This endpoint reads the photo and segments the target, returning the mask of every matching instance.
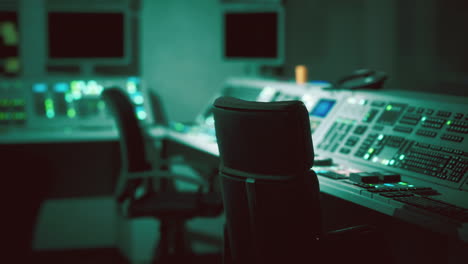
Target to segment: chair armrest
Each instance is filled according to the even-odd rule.
[[[127,173],[127,179],[130,180],[135,179],[156,178],[163,178],[171,180],[179,180],[191,183],[197,185],[201,187],[208,187],[209,183],[201,178],[199,179],[191,177],[178,174],[175,174],[168,171],[156,170],[150,170],[152,171],[136,172]]]
[[[359,225],[357,226],[353,226],[327,232],[325,235],[326,240],[331,241],[344,240],[348,240],[359,239],[363,237],[367,236],[376,232],[376,228],[372,226],[368,225]]]

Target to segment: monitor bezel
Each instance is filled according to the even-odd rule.
[[[284,64],[285,50],[285,13],[284,8],[281,4],[269,3],[261,4],[258,3],[254,4],[227,4],[222,7],[222,18],[221,29],[222,35],[221,39],[222,45],[222,57],[225,62],[246,62],[252,64],[260,65],[279,66]],[[225,41],[226,39],[225,32],[226,22],[225,15],[228,13],[270,13],[273,12],[277,14],[278,23],[277,28],[277,57],[273,58],[263,57],[227,57],[225,53],[226,45]]]

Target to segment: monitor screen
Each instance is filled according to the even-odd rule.
[[[311,112],[310,115],[313,116],[322,117],[326,117],[326,116],[335,104],[336,102],[335,100],[327,99],[320,99],[318,103],[316,104],[314,108]]]
[[[69,59],[92,58],[123,58],[125,55],[125,38],[124,13],[91,13],[69,12],[48,12],[48,50],[50,59]]]
[[[267,63],[277,64],[282,63],[283,51],[283,14],[280,9],[267,10],[255,9],[253,10],[225,10],[224,15],[224,58],[227,60],[240,60],[252,62],[257,61]]]

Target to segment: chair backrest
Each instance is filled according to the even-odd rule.
[[[135,115],[134,107],[127,94],[121,89],[117,87],[111,87],[104,90],[102,94],[102,97],[106,104],[106,106],[111,112],[116,120],[119,135],[121,158],[121,168],[122,172],[120,176],[117,180],[115,191],[119,201],[120,200],[134,191],[143,181],[139,180],[128,182],[126,178],[127,173],[146,171],[152,167],[147,161],[144,137],[138,121]]]
[[[316,239],[322,232],[318,180],[314,172],[310,170],[314,157],[308,113],[303,103],[299,101],[269,102],[251,102],[229,97],[220,97],[214,103],[214,116],[216,133],[220,155],[220,171],[223,199],[225,208],[230,250],[234,263],[284,263],[288,261],[303,261],[302,257],[314,255],[314,245],[318,244]]]

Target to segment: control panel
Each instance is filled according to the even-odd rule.
[[[8,80],[0,82],[0,128],[5,129],[29,129],[63,127],[112,127],[113,119],[106,109],[105,104],[101,99],[101,94],[104,89],[111,87],[118,87],[125,90],[134,104],[136,117],[143,122],[149,121],[147,106],[145,102],[145,91],[139,78],[135,77],[100,79],[68,79],[62,78],[38,80]]]
[[[211,108],[214,98],[223,95],[231,96],[246,100],[270,102],[268,101],[301,100],[308,109],[315,152],[321,156],[341,160],[383,173],[389,172],[425,182],[429,185],[443,186],[455,190],[468,191],[468,138],[468,107],[462,98],[439,95],[427,95],[423,99],[421,93],[409,93],[397,91],[381,91],[371,92],[321,89],[312,85],[298,85],[294,83],[241,78],[228,80],[223,90],[213,98],[206,110],[197,120],[197,125],[187,132],[204,134],[215,140],[214,125]],[[180,124],[179,131],[183,130]],[[349,179],[349,174],[344,177]]]
[[[364,94],[352,96],[343,101],[330,126],[321,131],[321,136],[316,148],[322,152],[384,169],[388,169],[417,178],[453,188],[461,188],[468,170],[468,144],[465,138],[468,133],[468,112],[465,104],[445,104],[435,101],[423,101],[374,93],[376,94]]]

